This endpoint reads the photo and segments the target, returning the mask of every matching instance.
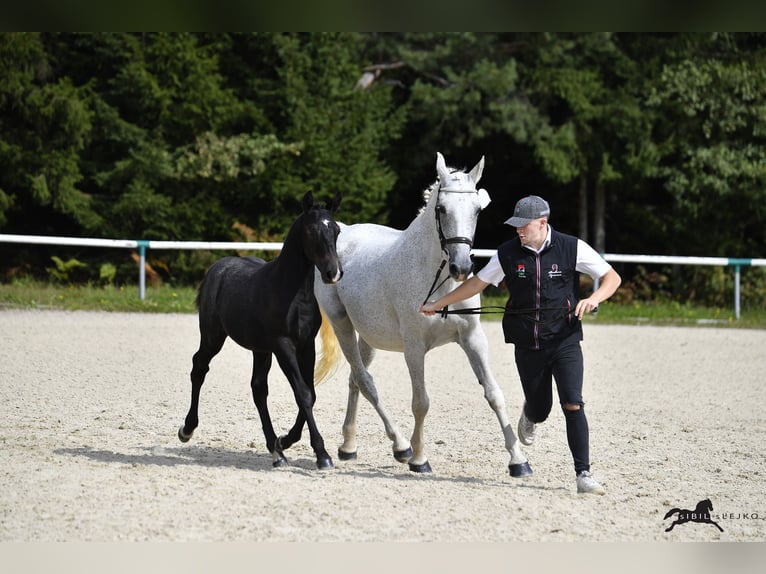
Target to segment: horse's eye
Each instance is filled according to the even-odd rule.
[[[436,208],[437,210],[440,214],[444,214],[446,213],[446,209],[443,205],[439,204]]]

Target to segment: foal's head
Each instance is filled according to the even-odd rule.
[[[480,180],[484,165],[483,156],[469,173],[448,168],[441,153],[437,153],[438,188],[436,192],[435,205],[436,223],[442,249],[447,252],[449,259],[449,271],[453,279],[461,281],[467,278],[474,267],[470,255],[479,213],[490,201],[488,193],[483,189],[477,189],[476,185]]]
[[[340,205],[342,197],[338,192],[329,207],[319,203],[315,204],[311,192],[307,192],[302,199],[303,212],[302,239],[304,253],[316,267],[324,283],[337,283],[343,275],[342,267],[336,251],[336,244],[340,229],[333,216]]]

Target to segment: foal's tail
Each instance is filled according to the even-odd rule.
[[[340,348],[332,326],[328,318],[323,311],[321,313],[322,321],[319,333],[321,341],[321,348],[314,372],[314,383],[316,387],[336,371],[340,357]]]

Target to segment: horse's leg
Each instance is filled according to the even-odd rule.
[[[280,366],[291,385],[299,410],[304,418],[309,430],[311,444],[316,456],[316,467],[321,470],[333,468],[332,460],[325,448],[323,439],[318,429],[313,413],[313,406],[315,398],[315,393],[313,389],[313,379],[306,380],[303,376],[304,372],[313,373],[315,358],[315,352],[313,344],[305,345],[299,359],[293,340],[284,339],[278,342],[275,354]],[[301,415],[299,415],[295,425],[299,423],[302,429]]]
[[[281,450],[285,450],[300,440],[303,428],[307,421],[301,410],[299,409],[295,422],[293,426],[286,435],[279,436],[276,443]],[[315,403],[315,398],[312,402],[312,407]]]
[[[267,404],[268,392],[268,375],[272,362],[272,354],[269,352],[253,352],[253,370],[251,382],[251,387],[254,403],[259,414],[267,448],[273,459],[273,467],[284,466],[287,462],[280,449],[276,448],[277,438],[273,426]]]
[[[178,437],[183,442],[189,441],[198,425],[198,411],[200,391],[209,368],[209,364],[212,359],[221,349],[227,336],[223,328],[217,318],[213,318],[209,321],[200,321],[200,345],[192,360],[193,365],[190,377],[192,385],[191,405],[183,426],[179,428]],[[200,313],[204,313],[201,308]]]
[[[405,341],[405,349],[404,354],[412,385],[412,411],[414,418],[414,427],[411,439],[412,451],[412,456],[409,462],[409,467],[412,472],[428,473],[432,471],[425,452],[424,429],[424,421],[429,409],[429,398],[425,387],[424,370],[424,359],[426,350],[421,340],[417,341]]]
[[[356,420],[358,409],[359,388],[353,376],[350,373],[348,381],[348,392],[347,409],[342,429],[343,441],[337,452],[341,460],[352,460],[357,458],[357,448],[356,437],[357,433]],[[358,341],[360,356],[365,369],[369,367],[375,355],[375,349],[370,346],[363,340],[359,339]]]
[[[675,525],[679,523],[678,521],[674,521],[669,527],[665,529],[665,532],[671,532]]]
[[[298,360],[302,378],[308,384],[311,395],[311,401],[312,409],[316,401],[316,393],[314,383],[314,375],[313,370],[307,371],[307,367],[315,365],[316,356],[312,341],[311,348],[307,349],[308,355],[304,356],[299,356]],[[281,436],[277,439],[277,443],[280,449],[285,450],[300,440],[304,426],[306,422],[306,418],[301,408],[299,408],[294,425],[286,435]]]
[[[345,461],[357,459],[357,444],[356,439],[357,433],[356,420],[358,409],[359,388],[351,373],[348,380],[348,390],[347,407],[342,429],[343,441],[338,450],[338,455],[340,459]]]
[[[353,412],[347,411],[346,419],[344,423],[344,442],[339,449],[339,457],[345,459],[354,458],[356,451],[356,439],[355,424],[357,400],[353,386],[365,397],[375,409],[384,424],[386,434],[393,443],[393,454],[398,462],[407,462],[412,454],[410,443],[404,437],[389,416],[380,399],[373,379],[366,367],[355,329],[347,316],[340,318],[324,309],[332,321],[335,333],[344,355],[350,367],[349,398],[348,406]],[[368,357],[372,361],[372,353]]]
[[[489,359],[488,344],[486,336],[478,321],[474,321],[468,329],[461,331],[459,338],[459,343],[468,357],[469,362],[479,382],[483,386],[485,398],[496,415],[504,436],[505,446],[510,455],[509,472],[512,477],[521,477],[531,475],[532,470],[508,419],[506,403],[503,392],[497,383],[489,366]]]

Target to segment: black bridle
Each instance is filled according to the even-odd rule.
[[[438,201],[438,194],[443,193],[478,193],[477,189],[454,189],[442,188],[440,187],[437,191],[437,199],[435,209],[435,216],[438,234],[442,250],[446,252],[446,246],[450,244],[461,243],[467,244],[470,249],[473,245],[473,238],[462,236],[457,236],[446,238],[444,234],[440,217],[440,211]]]
[[[456,236],[447,238],[444,234],[440,217],[440,211],[438,201],[438,194],[443,193],[478,193],[477,189],[453,189],[438,187],[436,203],[434,210],[438,235],[441,247],[444,253],[447,253],[446,245],[460,243],[467,244],[471,249],[473,245],[473,238],[462,236]],[[449,277],[448,274],[437,286],[437,282],[448,259],[442,259],[441,263],[436,273],[434,280],[428,293],[422,304],[427,302],[429,297],[443,285]]]

